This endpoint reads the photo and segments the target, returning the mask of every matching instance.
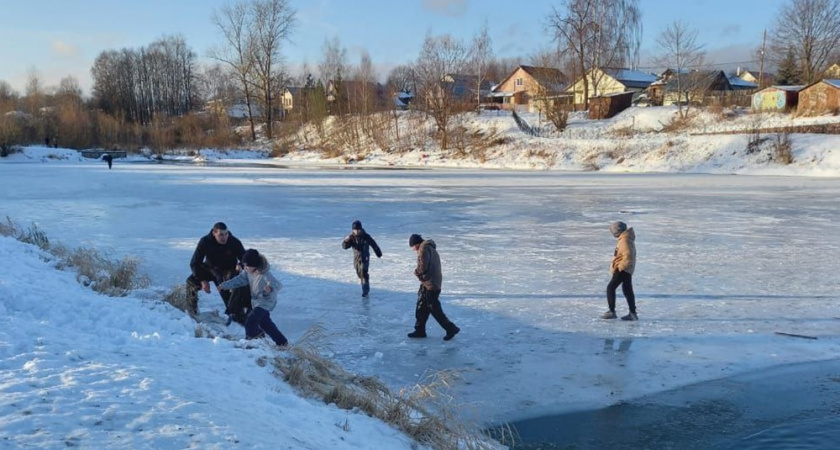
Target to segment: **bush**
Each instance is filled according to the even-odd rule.
[[[319,355],[312,342],[324,333],[320,327],[314,327],[305,334],[297,344],[289,348],[290,356],[274,358],[274,365],[285,381],[306,395],[313,396],[344,409],[357,409],[372,417],[377,418],[399,429],[419,442],[435,449],[467,449],[478,450],[498,448],[485,433],[456,419],[452,398],[449,391],[458,374],[454,371],[444,371],[423,377],[420,384],[394,392],[375,378],[355,375],[347,372],[335,363]]]
[[[779,164],[788,165],[793,163],[792,144],[789,133],[780,133],[775,135],[773,142],[774,158],[775,162]]]
[[[149,278],[138,273],[139,260],[130,257],[126,257],[118,261],[110,259],[95,249],[82,247],[71,251],[59,244],[52,244],[45,233],[35,225],[25,230],[7,217],[6,223],[0,223],[0,234],[13,237],[22,242],[35,245],[51,254],[58,259],[55,266],[59,269],[72,268],[77,272],[77,280],[97,292],[110,296],[126,296],[132,289],[149,287]]]

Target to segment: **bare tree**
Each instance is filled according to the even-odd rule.
[[[840,0],[789,0],[782,7],[771,32],[771,52],[774,62],[780,64],[787,55],[788,50],[792,49],[800,69],[803,82],[810,83],[817,80],[830,62],[834,52],[840,45]]]
[[[477,113],[481,112],[481,101],[482,95],[481,86],[487,78],[489,63],[493,57],[492,41],[489,35],[487,22],[486,19],[480,32],[474,37],[471,52],[471,59],[470,64],[477,79],[475,89],[476,89]]]
[[[370,55],[366,50],[363,50],[360,59],[359,65],[356,69],[353,78],[357,85],[350,94],[355,98],[348,99],[349,106],[351,112],[360,113],[363,115],[367,115],[379,108],[378,102],[379,93],[377,87],[377,78]]]
[[[487,79],[498,81],[502,80],[512,73],[522,62],[519,58],[494,58],[488,61],[488,66],[486,74]]]
[[[348,74],[348,58],[346,48],[342,47],[338,37],[333,37],[333,40],[326,40],[322,48],[322,58],[318,65],[319,73],[322,81],[325,85],[339,77],[346,77]]]
[[[41,107],[44,106],[44,101],[46,93],[45,87],[40,73],[37,68],[33,66],[28,69],[26,79],[24,103],[27,108],[27,112],[31,114],[36,114]]]
[[[386,81],[386,85],[389,91],[395,93],[401,92],[415,94],[417,89],[416,86],[417,83],[415,71],[412,65],[398,65],[392,69],[389,73]]]
[[[0,100],[4,100],[17,99],[18,95],[8,82],[4,81],[5,80],[0,80]]]
[[[582,74],[583,94],[583,103],[587,108],[591,82],[595,92],[601,80],[598,76],[586,76],[596,69],[634,65],[638,60],[642,32],[641,13],[638,0],[564,0],[561,9],[553,8],[547,19],[547,26],[562,51],[570,53],[576,66],[575,72]]]
[[[679,115],[684,118],[688,116],[690,105],[690,94],[695,88],[691,85],[689,77],[681,76],[691,69],[698,69],[703,65],[705,56],[704,45],[697,43],[698,31],[690,27],[687,23],[680,21],[674,21],[664,28],[657,39],[661,54],[656,58],[656,63],[662,66],[674,70],[677,76],[673,80],[675,91],[678,95],[678,101]],[[682,110],[685,105],[685,111]]]
[[[212,20],[223,36],[225,42],[223,46],[211,49],[209,53],[210,57],[219,61],[229,67],[236,77],[243,95],[250,127],[251,140],[256,142],[256,133],[254,119],[254,110],[253,106],[254,96],[251,77],[256,61],[253,48],[256,44],[250,30],[249,6],[243,2],[233,5],[225,5],[217,12],[213,13]]]
[[[289,0],[252,0],[252,11],[253,17],[251,34],[253,39],[251,48],[253,52],[254,63],[253,68],[261,100],[265,124],[266,137],[270,139],[273,137],[274,110],[278,107],[276,99],[280,96],[280,90],[285,83],[287,76],[283,70],[281,53],[283,41],[288,40],[296,22],[295,13],[289,4]]]
[[[464,45],[449,35],[436,36],[427,35],[421,53],[415,66],[423,105],[433,118],[440,136],[440,144],[442,149],[447,149],[449,134],[449,121],[458,111],[455,93],[452,86],[444,80],[447,75],[460,73],[466,65],[468,53]]]

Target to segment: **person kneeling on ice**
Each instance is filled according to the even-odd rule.
[[[242,260],[245,270],[235,277],[220,284],[219,290],[227,290],[249,285],[251,294],[252,309],[245,322],[246,339],[253,339],[259,336],[261,332],[265,332],[277,345],[282,347],[288,345],[288,340],[276,326],[269,315],[276,305],[277,301],[277,293],[282,287],[282,283],[271,273],[269,264],[265,257],[254,249],[248,249],[243,253]]]
[[[602,315],[601,319],[613,319],[618,318],[615,311],[616,305],[616,288],[622,284],[622,290],[629,308],[629,314],[621,317],[622,320],[631,321],[637,320],[635,297],[632,284],[632,275],[634,271],[636,262],[635,234],[633,228],[628,228],[624,222],[618,221],[611,224],[610,230],[614,237],[618,240],[610,267],[611,279],[607,287],[607,298],[609,310]]]
[[[413,332],[408,334],[408,338],[426,338],[426,323],[430,314],[446,332],[444,340],[449,341],[461,330],[448,319],[443,310],[439,299],[442,287],[442,273],[440,257],[437,251],[435,242],[431,239],[425,240],[418,234],[412,234],[409,238],[409,246],[417,252],[417,264],[414,273],[421,283],[418,293],[415,315],[416,320]]]
[[[363,228],[360,220],[354,220],[351,225],[351,232],[342,242],[342,249],[347,249],[352,248],[354,255],[354,267],[362,287],[362,297],[367,298],[370,290],[369,277],[370,249],[372,248],[378,258],[382,258],[382,253],[379,247],[375,241]]]

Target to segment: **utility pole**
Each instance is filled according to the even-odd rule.
[[[763,33],[762,47],[760,51],[760,63],[758,83],[758,88],[761,89],[763,80],[763,69],[765,52],[766,42],[766,27]]]

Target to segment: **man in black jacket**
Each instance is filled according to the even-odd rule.
[[[201,238],[198,243],[190,262],[191,274],[186,281],[188,312],[193,315],[198,314],[198,289],[210,294],[209,282],[213,281],[216,286],[236,276],[240,270],[240,262],[245,250],[241,241],[230,233],[225,223],[217,222],[209,233]],[[247,286],[230,291],[219,291],[226,308],[225,312],[234,320],[240,323],[244,323],[246,315],[246,310],[250,308],[250,290]]]
[[[362,297],[368,297],[370,288],[369,281],[369,274],[370,248],[372,247],[377,257],[381,258],[382,252],[373,238],[364,230],[360,221],[355,219],[351,226],[351,233],[342,242],[342,248],[346,249],[353,248],[354,252],[354,267],[362,287]]]

